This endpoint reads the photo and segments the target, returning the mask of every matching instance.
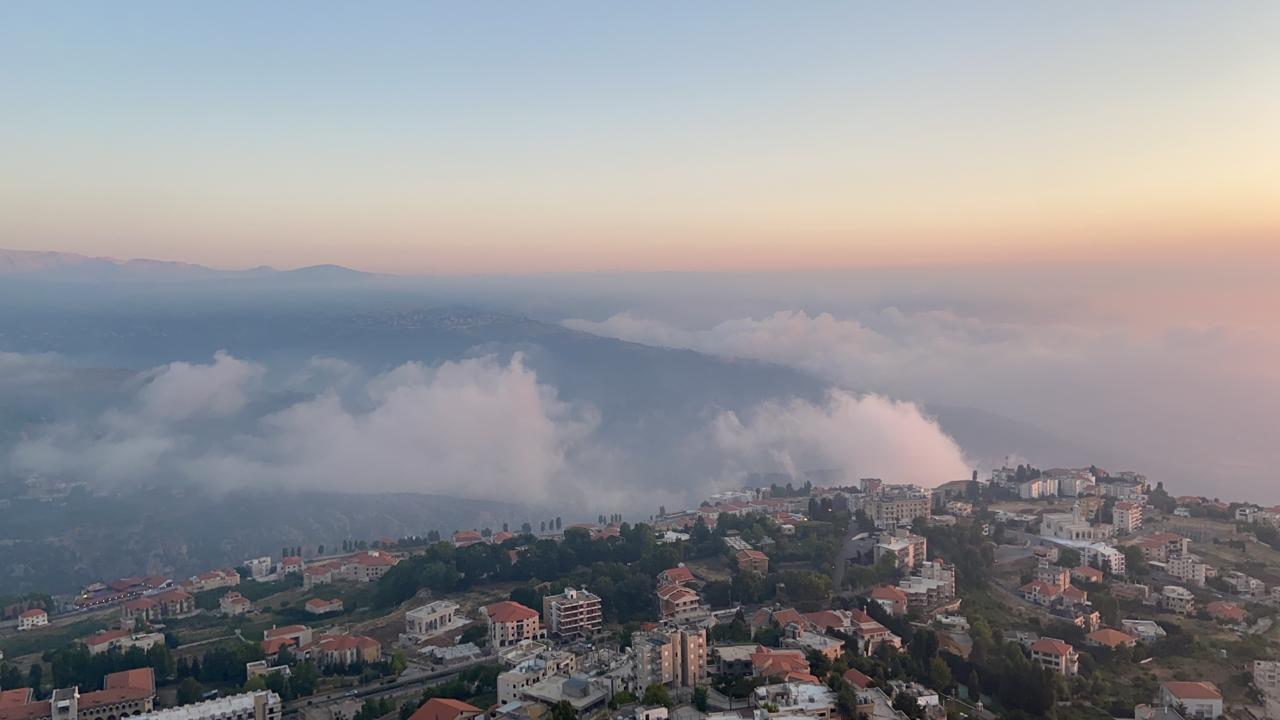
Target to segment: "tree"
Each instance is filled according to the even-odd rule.
[[[642,699],[643,704],[649,706],[661,705],[669,708],[673,706],[674,702],[669,692],[666,687],[658,683],[654,683],[646,687]]]
[[[693,702],[696,709],[700,712],[707,712],[708,708],[708,693],[706,687],[695,687],[693,695]]]
[[[952,674],[949,667],[941,657],[936,656],[930,661],[929,668],[929,682],[932,687],[939,690],[946,690],[952,683]]]
[[[41,689],[43,677],[43,666],[38,661],[30,666],[27,679],[27,686],[32,689],[38,698],[41,694]]]
[[[1057,564],[1062,567],[1069,568],[1078,568],[1081,564],[1081,556],[1078,550],[1070,548],[1060,548]]]
[[[203,694],[203,685],[193,677],[186,677],[180,684],[177,690],[177,705],[183,705],[190,704],[199,701]]]
[[[577,714],[572,705],[566,700],[561,700],[552,707],[549,716],[549,720],[577,720]]]
[[[393,653],[389,663],[389,668],[393,676],[399,676],[407,667],[407,660],[405,654],[402,650],[398,650]]]

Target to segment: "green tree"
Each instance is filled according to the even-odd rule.
[[[199,681],[192,677],[187,677],[178,685],[176,701],[178,705],[184,705],[193,703],[199,701],[203,694],[203,687]]]
[[[694,689],[693,698],[693,703],[696,709],[700,712],[707,712],[708,708],[708,693],[706,688],[702,687],[698,687]]]
[[[577,720],[577,714],[571,704],[566,700],[561,700],[552,707],[549,714],[549,720]]]
[[[658,683],[654,683],[646,687],[642,699],[642,703],[649,706],[660,705],[670,708],[674,705],[674,701],[666,687]]]
[[[1078,550],[1070,548],[1060,548],[1057,564],[1066,568],[1075,568],[1080,566],[1081,562],[1081,556]]]

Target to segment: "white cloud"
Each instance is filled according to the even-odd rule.
[[[858,396],[834,389],[821,405],[799,400],[763,403],[741,416],[731,412],[720,413],[710,431],[715,445],[724,458],[725,468],[733,474],[756,470],[771,470],[791,473],[818,468],[843,468],[850,478],[875,477],[930,487],[969,476],[969,467],[958,445],[912,403],[895,401],[876,395]]]

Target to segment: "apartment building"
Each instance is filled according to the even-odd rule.
[[[1167,563],[1168,574],[1185,582],[1200,586],[1204,585],[1210,572],[1209,566],[1201,561],[1199,557],[1189,554],[1182,554],[1169,559]]]
[[[739,570],[746,571],[750,571],[763,576],[768,575],[769,559],[765,553],[752,549],[742,549],[737,552],[735,556]]]
[[[691,619],[706,614],[705,610],[702,606],[700,597],[697,592],[689,588],[677,585],[669,585],[658,588],[656,592],[661,620],[680,621]]]
[[[515,601],[503,601],[485,606],[480,610],[486,619],[491,648],[504,648],[526,641],[542,639],[547,635],[541,625],[538,612]]]
[[[877,527],[884,529],[894,528],[900,525],[908,525],[917,518],[929,516],[931,511],[932,495],[929,490],[912,486],[884,486],[869,502],[869,515]]]
[[[1060,675],[1072,676],[1078,673],[1079,667],[1079,655],[1070,644],[1054,638],[1041,638],[1030,645],[1031,657],[1032,661]]]
[[[1144,508],[1141,503],[1132,501],[1118,501],[1112,507],[1112,520],[1116,533],[1122,535],[1132,534],[1141,529],[1143,522]]]
[[[639,691],[652,684],[659,684],[670,687],[696,687],[707,679],[707,634],[704,628],[693,626],[680,627],[665,625],[651,630],[632,633],[632,646],[635,658],[635,686]]]
[[[150,713],[154,709],[155,691],[154,673],[150,667],[107,674],[104,679],[102,690],[83,693],[76,687],[54,689],[49,699],[35,700],[32,693],[5,693],[0,708],[0,720],[106,720],[113,717],[121,718]]]
[[[886,554],[894,557],[895,566],[911,570],[925,564],[927,549],[927,539],[902,530],[896,530],[891,533],[882,534],[874,547],[874,560],[878,563]]]
[[[1252,673],[1252,678],[1254,686],[1265,693],[1274,694],[1280,690],[1280,661],[1272,660],[1257,660],[1253,662]]]
[[[1176,586],[1166,586],[1162,588],[1159,600],[1161,607],[1172,612],[1188,616],[1194,615],[1196,611],[1196,605],[1194,595],[1184,588]]]
[[[507,703],[520,699],[527,688],[554,676],[569,676],[578,669],[578,656],[573,653],[564,651],[545,651],[517,663],[511,670],[502,673],[498,676],[497,683],[498,703]]]
[[[236,591],[231,591],[224,595],[219,601],[219,612],[223,615],[229,617],[244,615],[251,609],[252,605],[251,601]]]
[[[599,597],[583,589],[567,588],[562,594],[543,597],[543,619],[550,634],[557,637],[580,636],[589,636],[599,630],[602,624],[602,603]]]

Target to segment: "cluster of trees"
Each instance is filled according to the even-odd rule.
[[[400,709],[400,720],[407,720],[423,703],[432,698],[446,698],[470,702],[480,707],[486,707],[496,700],[497,677],[503,670],[499,664],[482,664],[469,667],[463,670],[453,679],[447,682],[428,687],[417,701],[406,702]]]
[[[247,681],[246,663],[261,660],[263,656],[262,648],[256,643],[238,643],[212,648],[201,657],[192,657],[189,662],[185,657],[177,660],[175,672],[177,678],[184,679],[189,677],[199,681],[242,685]]]
[[[124,652],[114,649],[93,656],[83,643],[73,643],[62,648],[44,653],[41,659],[50,664],[52,687],[79,686],[83,692],[101,689],[106,674],[151,666],[157,679],[161,681],[174,675],[176,666],[169,648],[164,645],[156,645],[146,652],[134,646]]]

